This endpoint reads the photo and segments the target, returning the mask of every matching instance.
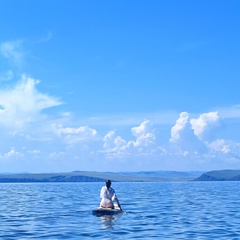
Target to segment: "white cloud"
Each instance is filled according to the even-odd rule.
[[[226,157],[227,160],[229,156],[233,157],[233,156],[240,161],[240,143],[238,142],[231,141],[231,140],[218,139],[208,144],[209,147],[212,151],[224,154]]]
[[[211,149],[217,152],[221,152],[225,154],[230,153],[231,149],[230,148],[230,144],[226,143],[226,141],[222,139],[218,139],[214,141],[208,145]]]
[[[180,155],[185,156],[189,155],[190,154],[198,154],[206,152],[206,148],[205,144],[196,137],[190,123],[189,114],[186,112],[182,112],[180,115],[179,119],[177,120],[175,125],[171,128],[171,136],[170,141],[179,153]]]
[[[115,137],[115,132],[113,131],[108,132],[104,137],[103,136],[104,146],[103,144],[104,149],[110,149],[115,147],[114,143]]]
[[[146,120],[138,126],[131,129],[131,131],[134,137],[136,137],[135,141],[132,140],[128,141],[124,140],[121,136],[116,136],[114,131],[110,131],[109,133],[105,135],[103,139],[104,143],[103,147],[107,158],[130,158],[128,157],[136,158],[140,156],[144,156],[147,157],[147,161],[148,161],[148,157],[150,157],[159,150],[158,146],[156,146],[156,139],[155,130],[152,126],[150,122],[151,121]]]
[[[146,134],[150,131],[152,130],[152,125],[151,127],[150,121],[146,120],[137,127],[133,127],[131,130],[132,134],[137,137],[139,137]]]
[[[39,115],[42,110],[52,107],[57,106],[61,104],[61,102],[55,98],[39,92],[36,88],[36,86],[39,82],[39,81],[29,77],[23,75],[21,81],[17,85],[10,89],[0,90],[0,124],[10,127],[22,127],[26,123],[37,121],[39,121],[40,115]]]
[[[110,132],[106,134],[103,138],[103,143],[104,141],[103,148],[107,158],[121,158],[126,157],[127,154],[126,149],[126,141],[119,136],[116,137],[114,131],[110,131]]]
[[[63,156],[64,156],[65,153],[63,152],[50,152],[49,154],[49,158],[52,159],[58,159]]]
[[[3,154],[1,155],[0,153],[0,159],[7,160],[7,159],[18,158],[22,158],[24,155],[23,154],[19,152],[14,149],[11,149],[10,151]]]
[[[32,150],[26,151],[30,154],[34,155],[38,155],[42,152],[39,150],[34,149],[36,150]]]
[[[218,164],[220,166],[224,165],[225,166],[232,166],[235,168],[239,168],[240,160],[240,143],[238,142],[231,141],[231,140],[218,139],[208,144],[208,146],[210,150],[210,154],[215,157],[214,158],[217,165]],[[230,168],[232,167],[228,167],[226,168]]]
[[[144,147],[149,147],[153,144],[155,143],[155,138],[156,140],[155,134],[155,130],[151,124],[150,121],[146,120],[137,127],[133,127],[131,130],[132,134],[136,137],[136,141],[131,141],[128,143],[128,147],[132,145],[135,147],[141,148]]]
[[[106,168],[114,162],[114,166],[122,166],[122,170],[128,170],[127,164],[131,165],[133,170],[135,166],[139,166],[139,170],[144,169],[171,169],[178,170],[180,165],[187,170],[194,170],[201,166],[206,166],[215,167],[219,163],[237,167],[240,163],[239,157],[240,153],[240,144],[232,141],[227,141],[216,137],[221,131],[223,119],[220,118],[217,112],[204,113],[195,118],[191,118],[189,113],[182,112],[171,128],[167,129],[171,136],[164,139],[162,134],[158,132],[158,126],[166,126],[165,120],[154,120],[155,126],[151,120],[145,120],[141,123],[129,129],[130,122],[121,126],[126,128],[127,133],[116,133],[119,129],[114,125],[116,131],[112,131],[113,125],[106,123],[108,132],[105,136],[99,133],[98,129],[102,123],[95,129],[86,124],[75,127],[69,126],[76,126],[74,115],[67,111],[60,113],[56,116],[50,112],[43,114],[41,111],[62,104],[59,100],[55,98],[38,91],[37,86],[40,81],[23,75],[21,79],[16,85],[11,88],[0,90],[0,123],[3,131],[0,137],[2,142],[6,142],[5,146],[0,145],[0,158],[4,164],[10,163],[14,161],[19,167],[22,162],[27,166],[43,166],[40,159],[44,159],[44,165],[54,168],[54,164],[60,163],[72,170],[78,166],[90,166],[93,161],[96,164],[101,163]],[[9,136],[5,131],[10,128],[18,133],[13,136]],[[13,148],[9,151],[11,145],[7,142],[14,142],[15,149],[23,149],[22,154]],[[127,134],[128,140],[124,139]],[[17,131],[19,127],[22,131]],[[139,121],[139,115],[136,119]],[[127,163],[125,167],[123,163]]]
[[[55,134],[56,134],[61,137],[62,136],[64,137],[65,141],[69,144],[75,144],[79,142],[85,142],[94,141],[98,140],[97,131],[87,126],[81,126],[77,128],[63,127],[62,125],[58,124],[52,124],[52,128]]]
[[[199,118],[195,119],[191,119],[190,122],[194,131],[194,133],[200,140],[207,141],[212,141],[215,137],[217,133],[223,125],[222,126],[221,118],[219,117],[217,112],[208,112],[210,113],[205,113],[200,115]]]
[[[236,105],[235,105],[227,107],[223,107],[219,109],[218,110],[219,115],[225,119],[228,118],[240,118],[240,104]]]
[[[18,40],[19,41],[3,42],[0,46],[0,51],[3,56],[11,61],[15,64],[19,65],[21,63],[22,59],[22,58],[24,54],[22,50],[22,41]]]
[[[171,138],[170,140],[171,142],[175,142],[179,140],[183,131],[184,131],[185,128],[186,130],[186,125],[188,124],[189,114],[186,112],[182,112],[180,115],[179,119],[177,120],[175,125],[171,128]]]
[[[94,135],[94,137],[97,133],[95,129],[92,129],[87,126],[82,126],[78,128],[74,128],[66,127],[68,128],[59,127],[58,132],[60,134],[68,134],[66,135],[73,134],[78,134],[84,136]]]
[[[190,119],[189,114],[183,111],[180,116],[176,123],[171,130],[171,136],[170,143],[172,143],[173,149],[169,148],[169,153],[174,164],[176,166],[177,163],[182,164],[189,169],[189,167],[195,168],[215,169],[228,167],[229,168],[238,166],[240,163],[240,143],[225,140],[216,138],[216,136],[220,133],[223,126],[223,120],[219,117],[217,112],[212,112],[200,114],[199,118]]]

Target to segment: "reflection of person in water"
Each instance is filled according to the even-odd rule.
[[[102,227],[106,229],[110,229],[113,230],[114,228],[114,222],[118,220],[117,219],[121,216],[119,215],[104,215],[100,217],[102,222]]]
[[[102,199],[100,203],[100,207],[105,208],[110,208],[114,209],[114,205],[113,202],[114,200],[118,203],[117,204],[121,211],[122,211],[120,203],[117,197],[113,188],[111,188],[111,182],[110,180],[106,180],[106,186],[103,186],[100,193],[100,196]]]

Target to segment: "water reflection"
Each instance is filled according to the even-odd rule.
[[[102,227],[105,229],[109,229],[114,230],[114,224],[119,218],[121,214],[118,214],[114,215],[103,215],[99,217],[101,219],[102,223]]]

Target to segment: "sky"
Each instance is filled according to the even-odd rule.
[[[0,167],[0,172],[66,172],[79,170],[84,171],[145,171],[162,170],[185,171],[206,171],[224,169],[240,169],[240,4],[238,0],[167,1],[151,0],[51,0],[1,0],[0,5]]]

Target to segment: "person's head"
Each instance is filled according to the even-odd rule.
[[[111,185],[111,181],[110,180],[106,180],[106,187],[109,188],[110,188]]]

